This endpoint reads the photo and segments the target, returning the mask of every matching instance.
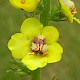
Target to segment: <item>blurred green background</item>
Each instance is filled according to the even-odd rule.
[[[57,63],[52,64],[48,64],[48,66],[44,67],[41,72],[42,79],[40,80],[51,80],[54,75],[56,75],[56,78],[59,80],[80,80],[80,25],[74,21],[74,22],[72,25],[70,22],[66,21],[67,22],[63,21],[65,22],[50,22],[49,26],[50,25],[52,25],[56,26],[60,33],[60,39],[59,41],[62,46],[63,46],[64,50],[63,56],[61,61]],[[20,26],[25,18],[25,17],[21,11],[22,10],[18,10],[11,6],[11,5],[8,0],[0,0],[0,80],[30,80],[29,77],[21,77],[18,75],[17,75],[13,72],[8,73],[6,72],[10,66],[10,63],[9,63],[11,60],[10,53],[9,55],[10,52],[7,47],[8,40],[10,39],[11,35],[12,35],[17,32],[20,32]],[[75,2],[78,13],[77,12],[76,17],[80,19],[80,0],[74,0],[74,2]],[[55,3],[56,0],[52,0],[52,3]]]

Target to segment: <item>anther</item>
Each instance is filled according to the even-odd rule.
[[[44,56],[48,54],[48,52],[45,52],[41,55]]]
[[[39,49],[39,44],[36,44],[36,48],[35,51],[38,51]]]
[[[70,6],[71,13],[73,14],[73,15],[77,13],[76,8],[75,10],[75,6],[71,5],[73,6]]]
[[[76,9],[72,10],[71,12],[73,15],[77,13]]]
[[[21,0],[21,4],[25,4],[25,0]]]
[[[27,54],[32,55],[35,53],[33,52]]]

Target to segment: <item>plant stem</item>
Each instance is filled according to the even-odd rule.
[[[48,25],[49,19],[50,6],[50,0],[42,0],[43,2],[42,1],[43,6],[43,10],[41,14],[40,15],[40,21],[44,26]]]
[[[40,80],[40,69],[39,68],[33,71],[32,72],[32,80]]]

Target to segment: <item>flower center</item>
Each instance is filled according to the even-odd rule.
[[[70,0],[63,0],[63,3],[67,6],[68,6],[70,10],[73,15],[77,13],[74,2]]]
[[[21,0],[21,4],[25,4],[26,0]]]
[[[32,54],[37,53],[35,54],[40,55],[44,56],[48,54],[47,49],[48,47],[46,43],[45,44],[45,40],[43,36],[41,35],[37,37],[34,37],[34,40],[33,38],[31,46]]]

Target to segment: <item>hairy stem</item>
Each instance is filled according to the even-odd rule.
[[[40,69],[39,68],[33,71],[32,72],[32,80],[40,80]]]

